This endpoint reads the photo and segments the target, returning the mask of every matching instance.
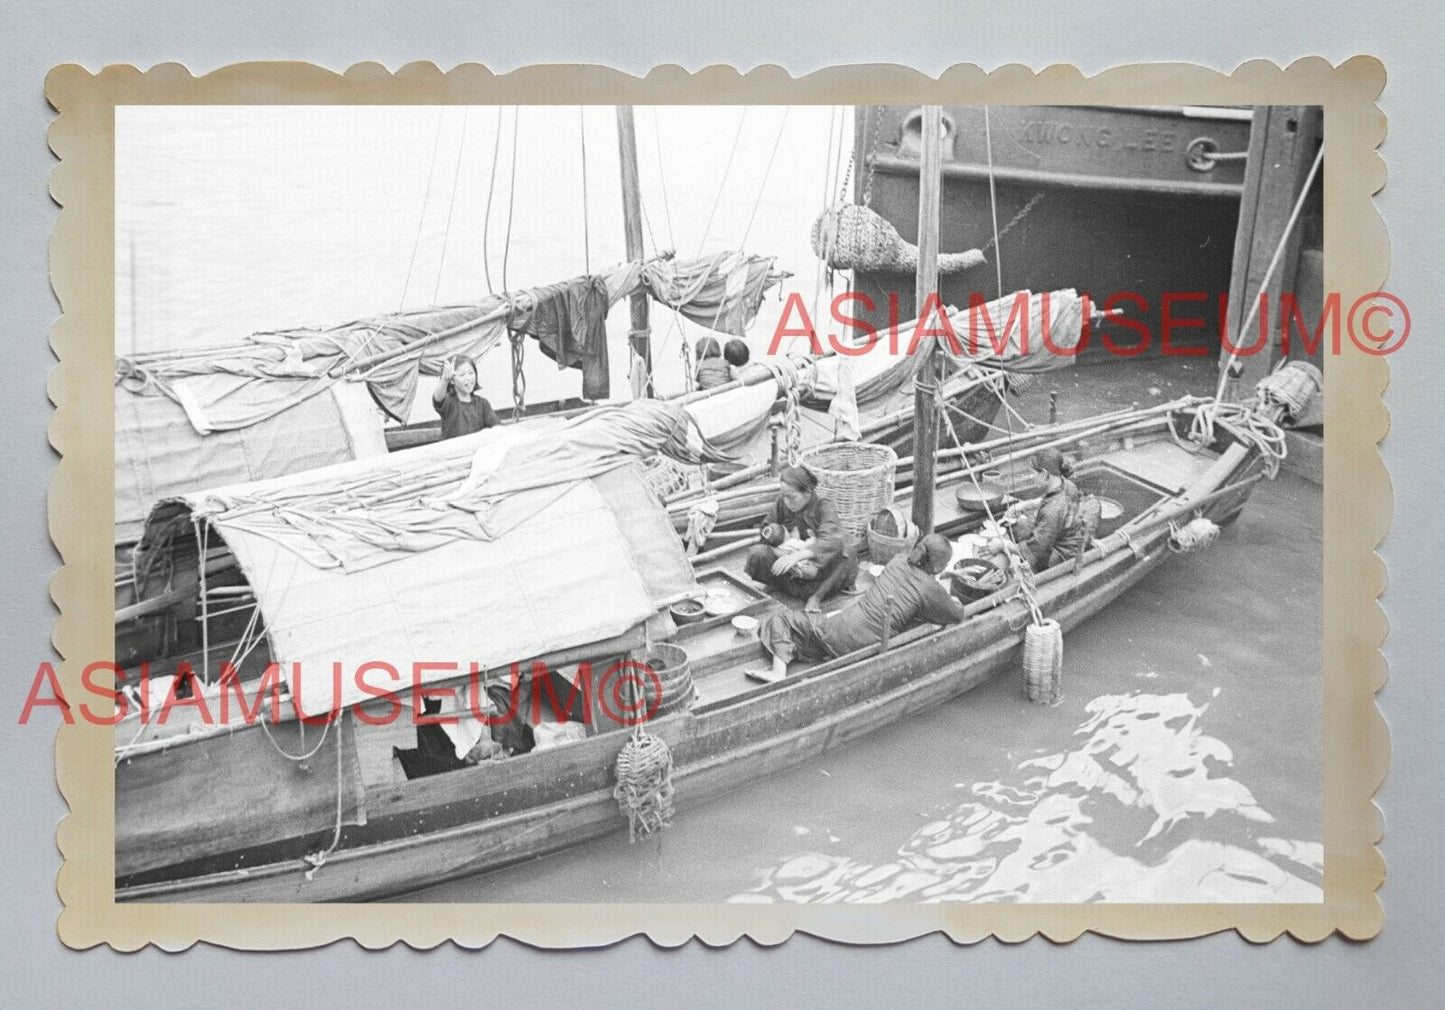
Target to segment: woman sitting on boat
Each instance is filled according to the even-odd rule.
[[[780,608],[764,619],[759,628],[760,639],[773,657],[772,671],[764,679],[775,680],[785,676],[788,664],[796,659],[813,662],[835,658],[879,642],[887,635],[899,634],[925,623],[953,626],[964,619],[964,607],[937,579],[952,560],[952,546],[947,538],[937,533],[923,537],[909,552],[892,558],[865,594],[844,609],[827,617]]]
[[[477,393],[478,377],[475,362],[463,355],[458,355],[446,361],[440,379],[432,397],[433,404],[441,419],[441,438],[446,439],[471,434],[500,424],[500,419],[488,401]]]
[[[746,558],[745,573],[752,579],[777,588],[789,595],[807,600],[805,609],[810,612],[821,612],[823,601],[838,591],[851,589],[859,569],[855,551],[832,503],[817,493],[817,477],[804,466],[789,466],[780,473],[781,493],[765,517],[761,542],[753,547]]]
[[[1005,516],[1013,518],[1012,534],[1033,571],[1041,571],[1072,556],[1077,545],[1071,538],[1071,528],[1077,517],[1081,492],[1070,478],[1073,471],[1072,465],[1057,448],[1044,448],[1031,456],[1030,465],[1043,481],[1044,494],[1037,502],[1012,504]]]
[[[716,338],[709,336],[699,340],[696,348],[698,361],[695,373],[696,386],[701,391],[724,385],[731,380],[731,372],[729,364],[724,357],[722,346]]]

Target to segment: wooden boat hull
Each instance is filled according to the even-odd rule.
[[[612,765],[627,735],[612,732],[557,751],[517,758],[512,785],[488,788],[488,765],[416,783],[430,794],[405,809],[390,813],[384,801],[371,811],[368,826],[344,828],[339,849],[308,878],[302,854],[326,848],[331,831],[269,847],[275,858],[240,871],[217,871],[148,882],[118,882],[116,900],[297,902],[363,900],[397,894],[448,879],[489,871],[622,829],[626,824],[612,796]],[[887,653],[872,647],[812,669],[776,685],[764,685],[726,701],[660,719],[648,727],[672,746],[677,806],[681,811],[757,779],[798,765],[873,730],[952,699],[1004,670],[1017,668],[1027,611],[1017,600],[980,614],[953,629],[919,629],[897,638]],[[1088,564],[1079,574],[1056,578],[1038,588],[1041,606],[1067,629],[1078,625],[1147,575],[1170,556],[1167,529],[1157,530]],[[1223,522],[1240,511],[1248,488],[1207,505],[1203,512]],[[486,806],[506,806],[510,798],[513,810],[488,815]],[[539,800],[514,805],[527,794]]]

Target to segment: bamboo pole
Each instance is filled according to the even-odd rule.
[[[915,286],[915,309],[920,319],[927,314],[929,301],[937,295],[941,183],[941,151],[942,107],[937,105],[925,105],[922,111],[922,147],[919,166],[918,263]],[[915,467],[914,482],[918,490],[913,503],[913,521],[920,534],[932,533],[934,521],[934,456],[937,450],[939,420],[935,402],[940,382],[939,351],[936,340],[930,340],[922,370],[915,376],[914,431],[914,458],[922,464]]]

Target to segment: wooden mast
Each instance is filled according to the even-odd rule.
[[[644,259],[642,215],[635,126],[632,106],[616,106],[626,249],[626,254],[630,262],[639,262]],[[655,396],[650,340],[648,294],[640,288],[630,296],[630,328],[629,337],[631,348],[643,361],[645,378],[644,395]]]
[[[929,105],[922,108],[922,141],[919,166],[919,200],[917,241],[919,252],[915,289],[915,309],[921,324],[929,298],[937,294],[940,208],[942,109],[939,105]],[[919,536],[932,533],[934,525],[934,474],[939,425],[936,398],[940,382],[941,361],[936,339],[931,339],[919,349],[926,357],[915,378],[913,520]]]

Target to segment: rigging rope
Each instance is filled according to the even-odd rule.
[[[440,286],[443,274],[458,185],[460,167],[466,138],[469,115],[469,110],[464,109],[460,138],[456,157],[451,195],[449,203],[432,302],[437,305]]]
[[[426,185],[413,248],[406,275],[398,310],[404,307],[418,251],[432,184],[445,107],[443,107],[439,112]]]
[[[761,181],[759,185],[759,189],[739,246],[740,250],[746,248],[746,244],[766,187],[786,126],[787,121],[791,110],[791,106],[784,106],[784,112],[774,144]]]
[[[663,198],[665,215],[671,247],[675,251],[677,247],[672,221],[663,165],[659,125],[656,105],[652,109],[654,133],[654,141],[658,164],[659,180]],[[654,239],[654,249],[656,244]]]
[[[991,217],[992,221],[995,265],[996,265],[997,288],[998,298],[1002,298],[1004,293],[1003,289],[1001,255],[1001,249],[997,248],[1000,237],[998,223],[996,186],[991,144],[990,110],[988,106],[984,106],[985,141],[989,184]]]
[[[584,247],[584,272],[590,276],[590,246],[588,200],[586,144],[585,133],[585,106],[579,106],[579,133],[581,149],[581,162]]]
[[[513,404],[514,408],[513,423],[520,421],[525,413],[526,399],[526,378],[524,370],[524,335],[519,331],[510,331],[511,349],[511,364],[513,383]]]
[[[495,293],[491,282],[489,252],[489,228],[495,183],[496,170],[500,148],[503,107],[499,105],[497,109],[497,120],[494,132],[494,150],[489,179],[483,231],[483,248],[484,272],[489,295]]]
[[[719,185],[716,197],[698,247],[697,256],[701,256],[722,197],[727,179],[736,153],[749,107],[743,106],[737,129]]]
[[[1321,145],[1289,216],[1245,320],[1235,335],[1235,344],[1227,360],[1221,367],[1215,398],[1217,402],[1222,399],[1229,376],[1230,369],[1239,356],[1238,340],[1249,328],[1258,314],[1263,300],[1263,294],[1269,286],[1312,185],[1321,165],[1324,151]]]
[[[331,843],[327,849],[318,852],[303,855],[303,861],[311,867],[305,872],[306,879],[310,881],[339,845],[342,827],[343,815],[344,773],[342,738],[342,731],[338,728],[337,753],[337,798],[335,824]]]
[[[513,115],[513,122],[509,197],[506,232],[502,268],[502,286],[504,292],[509,290],[507,274],[512,228],[515,192],[517,147],[519,110],[514,106]]]
[[[1271,281],[1321,165],[1324,151],[1321,146],[1295,202],[1243,324],[1235,334],[1235,345],[1228,358],[1220,362],[1220,372],[1213,401],[1202,406],[1195,414],[1191,428],[1191,439],[1199,444],[1208,444],[1213,441],[1213,426],[1217,417],[1226,416],[1242,422],[1268,458],[1268,473],[1271,478],[1277,474],[1279,465],[1285,454],[1283,432],[1277,425],[1246,407],[1242,417],[1238,411],[1229,409],[1240,405],[1225,403],[1223,397],[1233,367],[1239,356],[1238,340],[1252,325],[1260,310],[1264,294]],[[1267,424],[1272,431],[1262,430],[1259,422]],[[1279,432],[1277,441],[1273,432]]]

